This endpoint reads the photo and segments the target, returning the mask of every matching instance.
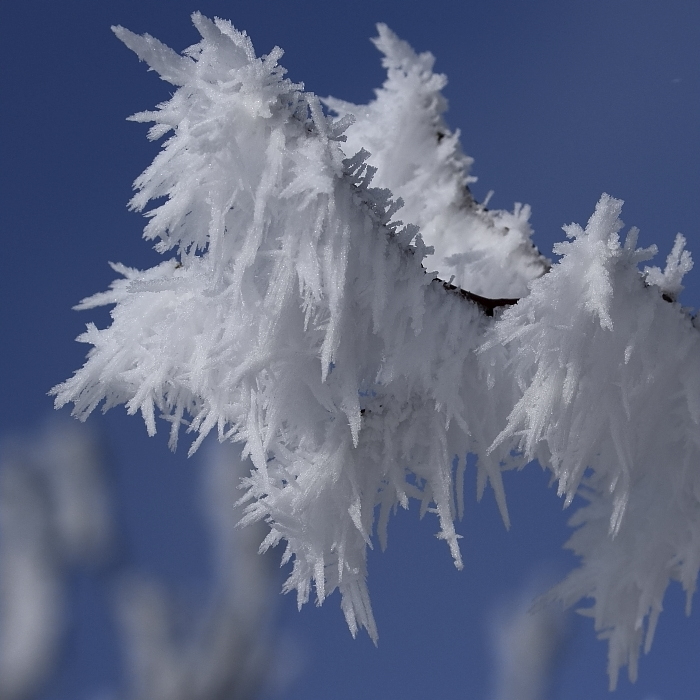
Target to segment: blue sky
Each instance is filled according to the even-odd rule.
[[[152,34],[179,51],[198,40],[188,16],[194,10],[227,18],[250,35],[259,54],[281,45],[288,75],[322,97],[329,94],[357,103],[366,102],[384,78],[378,54],[368,40],[381,20],[420,51],[431,50],[437,58],[436,69],[448,75],[449,125],[461,129],[464,150],[475,159],[476,197],[494,189],[493,207],[507,208],[517,201],[532,205],[536,244],[547,255],[567,222],[585,223],[602,191],[625,200],[622,220],[641,229],[640,245],[659,244],[662,260],[680,230],[700,261],[700,5],[694,0],[515,1],[384,0],[343,2],[312,0],[200,1],[22,1],[2,8],[2,227],[7,247],[2,261],[3,397],[0,433],[32,430],[52,409],[46,391],[82,364],[86,347],[73,342],[88,320],[107,324],[107,312],[71,312],[81,298],[104,289],[114,277],[108,259],[139,267],[152,265],[159,258],[140,237],[143,220],[126,209],[132,183],[159,148],[145,140],[146,127],[124,119],[165,99],[171,91],[110,33],[112,23]],[[377,650],[365,636],[351,640],[334,596],[319,610],[309,605],[299,614],[290,596],[280,600],[280,626],[303,666],[280,698],[489,698],[491,680],[488,628],[495,609],[533,576],[566,571],[573,559],[560,549],[567,536],[567,516],[537,465],[505,478],[513,528],[505,533],[490,492],[477,505],[467,472],[466,516],[460,527],[465,570],[457,573],[430,517],[418,523],[416,510],[399,514],[390,527],[388,552],[370,554],[370,589],[381,634]],[[122,517],[131,533],[132,556],[146,569],[183,585],[204,586],[207,564],[198,540],[198,526],[188,495],[196,478],[197,461],[167,453],[164,434],[148,440],[142,425],[116,408],[104,418],[90,418],[103,432],[117,470]],[[679,586],[670,588],[651,654],[643,660],[636,686],[623,679],[615,696],[621,700],[695,699],[700,682],[698,610],[685,619]],[[82,621],[68,639],[65,666],[46,698],[84,698],[119,681],[119,659],[103,590],[88,579],[79,581],[75,597]],[[596,639],[589,620],[576,619],[551,696],[559,700],[586,700],[606,696],[605,645]],[[691,273],[682,301],[700,307],[698,271]]]

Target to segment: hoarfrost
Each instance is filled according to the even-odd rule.
[[[478,455],[478,494],[491,483],[506,525],[509,521],[500,472],[534,459],[550,470],[567,505],[579,494],[590,502],[571,519],[576,529],[568,545],[581,557],[581,566],[551,593],[569,604],[590,596],[596,628],[609,639],[611,684],[624,663],[634,678],[641,643],[649,647],[668,581],[678,578],[691,598],[700,565],[699,397],[698,332],[687,312],[674,302],[692,262],[679,237],[663,273],[657,268],[638,269],[656,250],[636,248],[636,228],[619,242],[621,202],[604,194],[586,228],[567,226],[568,241],[555,248],[563,258],[551,268],[531,244],[527,207],[492,213],[472,200],[468,190],[470,161],[442,120],[444,77],[432,74],[432,55],[419,55],[380,24],[378,40],[390,76],[374,102],[362,108],[328,99],[341,120],[325,117],[318,99],[284,77],[279,49],[257,59],[248,37],[224,21],[192,16],[203,39],[180,56],[154,39],[116,28],[117,35],[177,90],[170,100],[132,119],[152,123],[150,138],[171,134],[151,166],[138,179],[131,207],[143,211],[151,200],[166,199],[149,211],[144,236],[174,257],[145,272],[115,265],[122,277],[107,291],[82,301],[79,309],[113,303],[112,324],[103,330],[90,325],[79,340],[93,345],[83,369],[53,390],[58,407],[70,402],[82,420],[100,404],[142,413],[149,434],[155,433],[157,413],[170,422],[173,449],[181,427],[196,435],[191,453],[213,429],[221,440],[241,442],[254,467],[244,480],[247,523],[264,519],[270,528],[263,550],[285,539],[292,571],[284,590],[296,590],[300,606],[315,591],[319,604],[337,587],[351,633],[362,627],[377,638],[366,582],[366,549],[375,537],[385,547],[390,511],[419,499],[422,513],[433,511],[457,566],[462,564],[454,522],[462,510],[461,489],[466,453]],[[466,288],[471,294],[426,273],[425,261]],[[402,202],[405,198],[404,226],[394,218]],[[505,311],[499,308],[509,297],[523,295]]]
[[[536,459],[550,468],[567,505],[578,495],[590,502],[573,515],[570,523],[577,528],[567,546],[580,556],[583,564],[551,593],[570,605],[590,596],[594,602],[589,611],[601,636],[609,639],[611,688],[615,686],[619,667],[628,663],[631,679],[636,677],[639,648],[650,646],[666,588],[672,579],[680,580],[688,595],[688,606],[695,588],[700,562],[700,534],[698,408],[700,381],[700,336],[687,315],[663,297],[665,287],[646,286],[637,264],[649,259],[657,250],[636,248],[637,230],[631,229],[623,246],[619,240],[621,202],[604,194],[585,230],[573,225],[566,229],[571,240],[554,249],[564,257],[549,274],[532,283],[530,296],[502,314],[483,350],[513,346],[510,365],[513,376],[500,375],[509,384],[514,380],[523,390],[494,446],[514,438],[527,460]],[[662,283],[671,278],[680,283],[672,260],[680,256],[677,243]]]
[[[354,123],[346,130],[347,140],[343,148],[349,155],[364,147],[372,154],[367,162],[378,168],[375,183],[403,199],[405,204],[400,213],[401,218],[419,226],[424,239],[435,251],[426,258],[426,266],[448,281],[453,275],[456,285],[477,294],[492,298],[518,298],[527,295],[527,283],[545,273],[550,264],[531,243],[530,206],[517,203],[512,212],[488,209],[473,198],[467,185],[477,180],[469,173],[473,160],[462,152],[459,131],[452,132],[442,117],[448,105],[441,91],[447,83],[445,75],[433,73],[434,57],[428,52],[416,54],[407,42],[400,40],[385,24],[377,24],[378,36],[372,41],[384,56],[382,63],[387,70],[387,79],[369,105],[356,105],[334,98],[323,100],[338,115],[353,115]]]
[[[102,558],[110,542],[112,525],[101,473],[101,466],[95,441],[73,424],[64,426],[59,421],[31,440],[7,440],[3,442],[0,463],[0,697],[9,700],[25,698],[37,692],[50,675],[58,656],[65,625],[65,580],[69,569],[77,564],[94,563]]]
[[[83,369],[54,390],[58,406],[73,401],[75,414],[83,419],[103,400],[105,409],[124,402],[129,413],[142,412],[149,435],[156,431],[156,410],[171,423],[171,447],[175,447],[180,425],[197,434],[191,453],[214,428],[220,438],[243,442],[255,468],[246,482],[250,502],[245,521],[265,519],[271,528],[265,547],[285,538],[294,566],[285,590],[297,589],[300,605],[308,599],[313,581],[319,603],[337,587],[351,631],[365,626],[374,639],[377,635],[366,586],[366,548],[371,542],[375,510],[379,506],[380,540],[385,544],[388,513],[411,496],[420,499],[422,512],[433,508],[456,564],[462,566],[453,522],[457,509],[452,478],[454,454],[463,456],[491,442],[497,433],[481,418],[477,361],[472,351],[481,341],[485,321],[477,306],[447,291],[420,266],[427,250],[414,226],[401,227],[391,220],[398,206],[388,191],[368,187],[375,170],[366,165],[366,151],[347,159],[338,146],[339,125],[323,115],[318,100],[284,78],[274,54],[255,59],[249,39],[225,21],[193,15],[203,40],[180,57],[154,40],[117,27],[116,34],[164,77],[180,87],[171,100],[133,119],[156,122],[151,134],[175,130],[152,165],[137,180],[132,206],[142,210],[151,199],[166,196],[168,201],[149,211],[145,237],[158,239],[159,251],[176,250],[179,256],[145,272],[114,266],[123,276],[106,292],[83,301],[79,308],[115,303],[112,326],[100,331],[92,324],[79,339],[94,346]],[[497,456],[484,462],[481,481],[491,478],[505,513]]]

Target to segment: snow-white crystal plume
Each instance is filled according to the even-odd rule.
[[[384,24],[377,24],[378,37],[372,40],[384,56],[383,64],[388,74],[384,86],[376,91],[376,99],[366,105],[356,105],[334,98],[323,100],[338,115],[354,115],[355,121],[347,130],[346,153],[351,154],[363,147],[370,152],[369,164],[377,168],[375,183],[403,199],[405,203],[400,215],[404,221],[419,225],[424,241],[435,250],[426,260],[426,266],[447,280],[454,276],[454,284],[474,293],[491,298],[519,298],[526,295],[528,282],[542,275],[548,268],[550,262],[538,253],[531,240],[532,232],[529,222],[530,206],[516,204],[513,211],[489,210],[474,200],[467,185],[477,179],[469,174],[473,160],[462,152],[458,130],[452,133],[442,117],[448,105],[441,91],[447,83],[445,75],[433,73],[434,57],[428,52],[417,54],[408,43],[400,39]]]
[[[589,596],[595,600],[589,612],[601,634],[609,639],[609,673],[614,687],[620,666],[628,664],[631,679],[635,677],[639,649],[645,638],[649,648],[666,589],[671,579],[679,579],[691,600],[700,566],[700,386],[700,335],[689,316],[669,300],[667,292],[679,289],[681,277],[693,263],[678,241],[664,271],[645,275],[667,286],[646,285],[637,265],[653,256],[657,248],[636,249],[637,230],[631,229],[622,245],[619,238],[621,201],[603,195],[585,230],[574,224],[565,228],[571,240],[554,248],[563,258],[547,275],[531,284],[531,295],[503,313],[483,351],[488,358],[488,348],[512,347],[511,372],[522,393],[495,444],[516,439],[527,460],[536,459],[551,469],[567,504],[578,494],[591,502],[573,516],[572,525],[579,527],[568,544],[582,559],[582,566],[555,590],[569,605]]]
[[[424,273],[421,262],[427,251],[415,227],[400,228],[391,219],[398,207],[388,191],[369,188],[374,170],[365,164],[365,151],[347,159],[337,144],[347,120],[338,124],[323,115],[317,99],[283,77],[278,50],[257,59],[249,39],[226,22],[193,15],[203,41],[179,55],[154,39],[116,28],[117,35],[166,80],[180,87],[169,101],[132,119],[153,122],[151,138],[173,132],[152,165],[138,178],[132,206],[141,211],[150,200],[166,196],[166,201],[149,211],[145,237],[158,239],[158,251],[177,250],[177,256],[145,272],[114,265],[123,276],[106,292],[81,302],[81,308],[114,303],[112,326],[99,330],[92,324],[79,340],[94,345],[83,368],[54,391],[59,406],[72,401],[75,415],[84,418],[104,400],[104,409],[124,403],[130,413],[141,412],[151,435],[156,429],[156,410],[171,423],[171,444],[174,448],[181,424],[199,435],[191,450],[214,428],[220,439],[241,440],[256,469],[245,482],[250,500],[245,521],[265,519],[272,528],[264,547],[284,539],[294,568],[286,586],[297,590],[300,604],[308,599],[313,582],[320,602],[337,586],[351,631],[363,626],[377,638],[366,586],[366,547],[371,544],[377,506],[382,544],[390,510],[413,496],[435,511],[457,566],[461,563],[453,521],[460,507],[453,489],[454,455],[461,455],[460,474],[468,451],[483,452],[496,436],[498,421],[482,410],[475,348],[481,341],[486,320],[478,308]],[[499,464],[508,448],[481,462],[481,487],[490,478],[505,517]]]

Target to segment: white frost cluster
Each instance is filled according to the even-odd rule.
[[[700,566],[700,378],[700,334],[680,308],[665,301],[660,288],[646,286],[637,266],[656,252],[655,248],[636,250],[637,230],[631,229],[623,245],[619,239],[621,202],[604,195],[584,231],[575,224],[566,228],[571,241],[557,245],[556,251],[564,257],[548,274],[531,285],[531,295],[503,313],[484,349],[514,346],[508,376],[500,372],[509,387],[514,380],[523,392],[496,443],[514,440],[527,460],[536,459],[551,469],[568,504],[578,494],[590,502],[571,519],[577,529],[568,546],[582,557],[582,564],[555,591],[569,605],[589,596],[595,602],[587,612],[594,617],[597,631],[610,640],[609,670],[613,687],[619,667],[629,663],[630,677],[635,678],[638,652],[643,640],[648,651],[669,580],[679,579],[691,600]],[[675,258],[688,259],[677,249],[666,267],[665,280],[674,278]]]
[[[490,417],[482,415],[476,354],[484,325],[483,313],[427,276],[420,264],[426,251],[415,227],[399,228],[390,220],[397,207],[388,191],[368,188],[374,170],[365,165],[365,152],[347,160],[337,144],[339,127],[322,114],[318,101],[285,79],[276,62],[280,50],[258,60],[247,37],[226,22],[193,15],[203,40],[180,56],[153,39],[117,29],[117,36],[179,89],[170,101],[134,119],[155,121],[151,136],[175,130],[159,156],[136,182],[140,190],[131,205],[142,209],[149,199],[166,196],[168,201],[148,213],[147,238],[159,237],[159,250],[177,249],[180,256],[145,272],[114,266],[124,277],[107,292],[82,302],[80,309],[113,302],[113,324],[102,331],[91,325],[80,340],[95,345],[84,368],[56,390],[58,405],[74,401],[76,414],[83,418],[104,399],[106,407],[125,402],[130,413],[141,411],[151,434],[155,431],[155,409],[172,422],[171,445],[188,413],[190,430],[200,433],[191,450],[215,427],[221,439],[241,440],[256,469],[246,482],[251,500],[245,522],[265,518],[272,526],[265,547],[285,539],[295,567],[285,587],[297,589],[300,603],[307,601],[313,581],[319,602],[338,586],[349,628],[365,627],[377,638],[366,587],[366,546],[370,544],[377,505],[382,539],[390,510],[415,495],[426,511],[432,503],[457,565],[461,563],[453,522],[457,512],[452,484],[453,459],[486,446],[496,437]],[[497,456],[486,463],[503,502]]]
[[[349,156],[365,147],[371,154],[368,163],[378,169],[374,184],[387,188],[405,202],[399,217],[420,227],[421,234],[434,253],[427,256],[425,265],[447,281],[454,275],[454,284],[473,293],[492,298],[519,298],[526,295],[528,283],[546,272],[550,264],[532,244],[529,205],[516,204],[513,211],[489,210],[473,198],[467,185],[477,179],[469,174],[473,160],[462,152],[458,130],[452,133],[442,117],[448,105],[441,91],[448,81],[444,75],[433,73],[434,56],[427,52],[418,54],[383,24],[378,24],[378,37],[372,41],[384,55],[383,64],[388,73],[386,82],[376,93],[376,99],[367,105],[356,105],[334,98],[323,100],[338,115],[354,117],[354,123],[346,130],[347,142],[343,148]]]
[[[675,577],[692,594],[700,562],[700,480],[697,475],[700,399],[699,332],[674,300],[692,263],[679,238],[664,270],[637,268],[656,251],[637,249],[635,229],[620,244],[620,202],[604,194],[586,228],[568,226],[569,241],[557,247],[562,259],[551,268],[532,246],[525,207],[510,215],[475,204],[466,188],[470,161],[442,121],[444,77],[432,74],[432,56],[416,54],[383,26],[378,41],[390,78],[367,108],[328,100],[343,117],[335,122],[324,115],[317,98],[284,78],[279,49],[257,59],[248,37],[224,21],[192,16],[203,40],[179,55],[151,37],[114,29],[122,40],[177,90],[169,101],[132,119],[154,123],[150,138],[171,134],[154,162],[137,180],[132,206],[141,211],[154,199],[145,236],[174,257],[145,272],[114,265],[123,276],[108,291],[83,301],[79,309],[114,303],[111,326],[101,330],[90,324],[79,340],[93,345],[83,369],[54,389],[57,406],[74,403],[74,414],[83,419],[95,408],[125,404],[129,413],[141,412],[151,435],[156,430],[156,411],[170,423],[173,448],[181,425],[197,435],[191,450],[214,428],[222,440],[241,442],[254,467],[245,479],[246,523],[265,519],[270,529],[263,548],[285,539],[293,570],[286,584],[305,603],[314,587],[319,603],[337,587],[351,632],[363,626],[377,639],[366,583],[366,547],[372,546],[375,524],[383,547],[390,511],[416,497],[423,513],[433,511],[458,567],[461,563],[454,521],[461,511],[462,476],[467,452],[478,455],[479,494],[490,481],[507,524],[501,470],[536,459],[552,472],[567,503],[582,494],[590,503],[575,515],[571,545],[583,563],[554,593],[569,603],[591,596],[597,630],[610,639],[610,682],[626,662],[633,677],[644,634],[649,645],[666,586]],[[471,292],[501,298],[524,296],[504,312],[426,273],[423,262],[430,253],[414,224],[419,225],[437,252],[439,270]],[[405,200],[403,227],[394,220],[397,193]]]

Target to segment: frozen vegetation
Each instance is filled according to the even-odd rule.
[[[0,457],[0,700],[23,700],[40,697],[59,686],[60,671],[70,665],[67,650],[75,640],[74,602],[77,572],[100,578],[114,608],[123,666],[122,688],[105,688],[101,697],[147,700],[251,700],[275,684],[274,651],[270,631],[274,611],[272,561],[256,553],[264,525],[237,529],[238,512],[231,507],[245,463],[240,458],[240,448],[229,444],[210,448],[201,470],[201,502],[208,526],[213,574],[208,598],[200,605],[186,605],[187,599],[135,565],[126,552],[114,513],[116,492],[106,474],[104,455],[92,433],[82,426],[57,422],[29,439],[4,440]],[[183,619],[190,623],[183,635]]]
[[[625,664],[634,680],[640,648],[649,648],[667,585],[677,579],[692,600],[700,564],[700,335],[692,317],[676,302],[691,261],[680,235],[664,267],[639,267],[655,255],[655,248],[638,249],[635,228],[622,235],[621,202],[604,194],[585,227],[570,224],[553,265],[532,246],[528,206],[516,204],[513,211],[490,211],[468,191],[470,161],[443,119],[445,77],[432,73],[433,56],[418,54],[381,24],[376,41],[389,76],[371,104],[358,106],[330,98],[324,102],[339,118],[326,115],[321,100],[284,77],[279,48],[258,59],[248,37],[225,22],[194,15],[202,40],[179,55],[152,37],[114,28],[118,37],[176,90],[171,99],[131,119],[151,123],[150,139],[166,137],[160,154],[136,181],[131,207],[149,217],[144,234],[166,258],[149,271],[113,265],[121,276],[109,290],[84,300],[78,308],[113,305],[111,326],[101,330],[90,323],[78,340],[92,345],[85,365],[54,391],[57,407],[71,402],[79,419],[123,403],[131,415],[140,412],[151,435],[159,417],[169,423],[172,448],[182,427],[193,436],[192,453],[209,432],[242,445],[254,468],[245,479],[246,523],[265,520],[269,530],[262,549],[284,540],[292,571],[285,585],[304,604],[314,591],[319,603],[337,588],[351,633],[363,628],[377,639],[366,581],[366,551],[376,537],[383,548],[390,512],[416,498],[422,513],[431,512],[458,568],[462,563],[454,522],[461,512],[466,454],[476,455],[479,493],[490,483],[507,526],[508,514],[501,473],[535,460],[551,473],[567,505],[579,494],[587,503],[573,514],[570,546],[581,565],[547,595],[572,605],[588,597],[596,630],[608,640],[610,685]]]

